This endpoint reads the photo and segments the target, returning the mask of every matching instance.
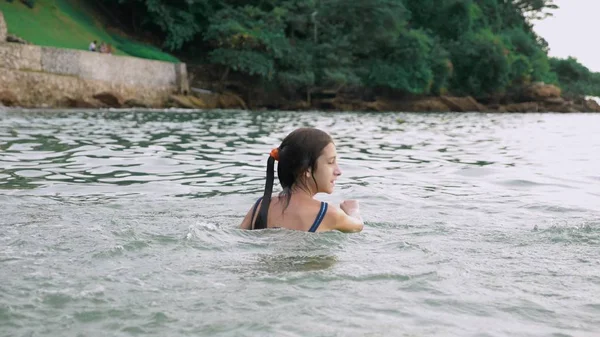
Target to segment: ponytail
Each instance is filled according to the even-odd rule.
[[[258,216],[254,224],[253,229],[263,229],[267,228],[268,212],[272,194],[274,181],[274,163],[276,158],[272,155],[270,155],[267,162],[266,180],[264,193],[261,205]]]

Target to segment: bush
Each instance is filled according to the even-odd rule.
[[[35,0],[21,0],[27,7],[32,8],[33,8],[35,4]]]
[[[532,67],[530,61],[523,55],[516,54],[518,55],[512,57],[511,64],[510,78],[510,82],[514,84],[527,84],[531,82],[532,76]]]
[[[531,81],[541,81],[555,84],[556,78],[551,71],[548,57],[542,46],[531,32],[527,32],[521,29],[514,28],[506,31],[502,34],[503,42],[511,49],[511,69],[512,67],[511,76],[511,80],[517,80],[523,76],[528,76]],[[525,63],[529,65],[528,74],[524,73],[525,69]]]
[[[574,58],[570,57],[566,59],[550,58],[551,69],[557,74],[559,84],[565,94],[568,96],[587,95],[600,96],[600,73],[593,73],[586,67],[580,63]]]
[[[479,97],[490,95],[504,91],[510,80],[510,65],[508,57],[509,51],[500,40],[500,38],[488,30],[483,30],[477,33],[469,33],[456,42],[449,45],[449,50],[454,68],[454,74],[451,80],[451,90],[455,93],[463,95],[473,95]]]
[[[431,53],[434,43],[433,39],[424,32],[419,30],[411,30],[402,33],[395,46],[391,46],[390,50],[380,50],[378,54],[387,56],[381,57],[373,57],[366,62],[367,73],[363,80],[364,84],[370,87],[385,87],[404,91],[415,94],[420,94],[429,93],[432,87],[434,80],[434,76],[431,65]]]

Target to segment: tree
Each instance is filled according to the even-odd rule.
[[[531,20],[537,19],[538,20],[545,18],[552,15],[551,10],[557,9],[558,7],[554,2],[554,0],[512,0],[512,4],[527,18]]]
[[[289,42],[285,37],[283,21],[286,11],[278,7],[274,7],[271,11],[267,12],[257,7],[247,5],[240,8],[226,7],[216,13],[211,19],[207,30],[203,38],[210,42],[213,48],[209,53],[211,62],[222,65],[236,71],[271,79],[275,72],[275,60],[282,57],[290,47]]]
[[[508,50],[499,37],[488,30],[483,30],[476,33],[469,33],[456,42],[452,43],[449,50],[454,68],[454,75],[451,81],[451,89],[458,94],[469,95],[473,95],[477,97],[482,97],[504,91],[510,79],[510,65],[508,57]]]
[[[383,90],[417,94],[439,94],[448,91],[454,94],[482,97],[502,93],[511,85],[518,85],[532,81],[557,82],[556,72],[561,72],[565,84],[565,66],[548,60],[548,44],[533,31],[531,21],[545,17],[557,8],[553,0],[102,0],[115,15],[140,31],[145,31],[160,39],[161,46],[192,62],[207,63],[219,72],[222,80],[229,78],[232,73],[246,81],[249,87],[275,91],[294,97],[321,90],[339,90],[350,89],[354,92]]]

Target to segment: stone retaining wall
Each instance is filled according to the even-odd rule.
[[[3,42],[5,42],[7,37],[7,28],[6,23],[3,16],[3,14],[0,10],[0,43]]]
[[[171,94],[188,94],[189,88],[186,65],[182,63],[174,63],[143,59],[134,57],[109,55],[81,50],[65,49],[5,42],[6,26],[0,11],[0,92],[17,99],[16,105],[31,107],[56,107],[63,106],[65,102],[86,102],[93,106],[104,106],[103,102],[95,100],[99,94],[109,94],[117,98],[120,104],[130,101],[143,106],[164,106]]]

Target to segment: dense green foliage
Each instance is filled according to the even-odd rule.
[[[551,69],[557,74],[559,82],[564,93],[568,96],[575,96],[583,94],[600,97],[600,73],[591,72],[588,68],[579,63],[576,59],[570,57],[567,59],[550,58]]]
[[[302,94],[322,89],[379,90],[415,94],[440,94],[446,92],[484,97],[505,92],[508,88],[536,81],[551,83],[563,82],[574,92],[584,90],[566,69],[577,68],[572,61],[566,61],[568,66],[549,60],[545,41],[535,34],[530,23],[531,19],[544,17],[555,7],[552,0],[263,0],[178,0],[102,0],[103,4],[115,13],[135,31],[144,30],[162,38],[162,47],[200,63],[207,63],[222,66],[224,78],[231,71],[244,74],[262,85],[282,89],[291,94]]]

